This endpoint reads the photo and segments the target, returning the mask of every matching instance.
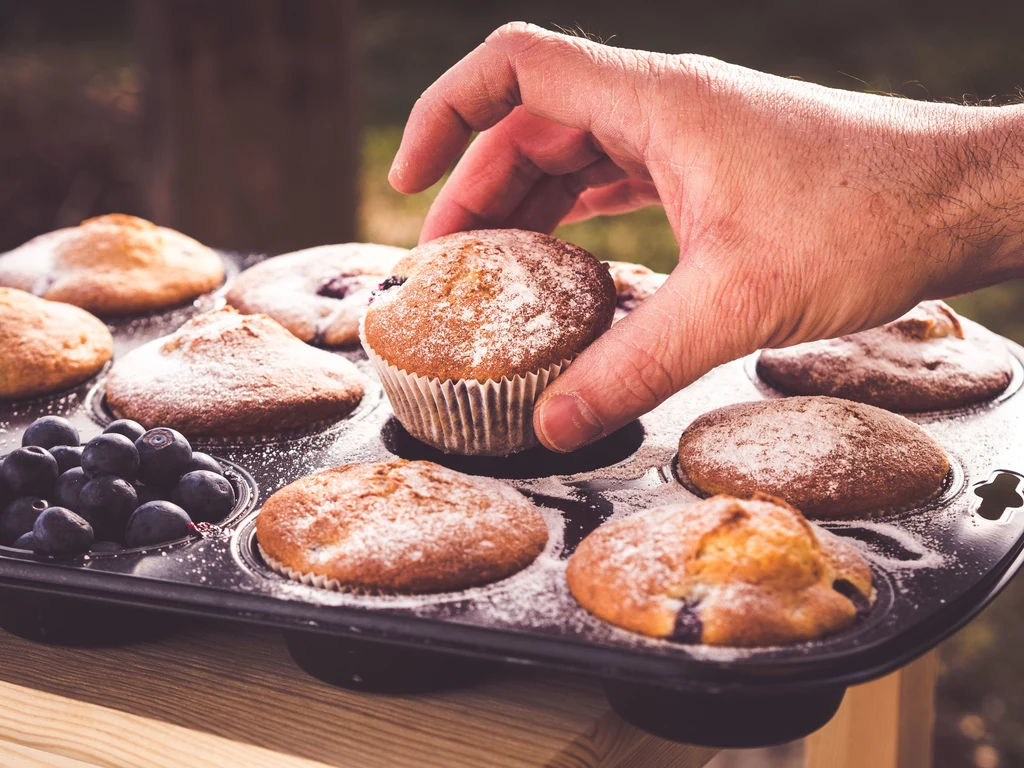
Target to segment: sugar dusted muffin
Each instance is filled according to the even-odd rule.
[[[218,287],[224,280],[224,265],[216,253],[185,235],[132,216],[112,214],[87,220],[81,225],[44,234],[15,249],[0,256],[0,285],[14,287],[48,299],[78,306],[102,317],[138,314],[167,309],[187,302]]]
[[[242,315],[230,307],[197,316],[172,334],[141,346],[113,364],[106,386],[107,401],[118,418],[134,419],[147,427],[171,427],[189,435],[214,436],[248,435],[309,427],[325,420],[343,418],[358,405],[364,393],[364,379],[354,365],[340,356],[308,346],[266,315]]]
[[[1012,377],[1011,356],[1001,339],[974,323],[963,323],[951,308],[941,301],[926,301],[895,321],[857,334],[780,349],[764,350],[758,358],[757,371],[765,381],[784,392],[801,395],[829,395],[866,403],[898,412],[914,412],[947,409],[990,400],[1005,390]]]
[[[896,414],[868,405],[827,397],[795,397],[729,405],[704,414],[689,424],[679,441],[678,468],[684,483],[703,493],[747,497],[759,491],[782,498],[811,518],[828,519],[867,517],[910,509],[930,501],[943,490],[950,463],[942,447],[918,425]]]
[[[380,374],[398,419],[413,436],[449,453],[505,455],[537,444],[532,427],[533,403],[544,388],[585,348],[611,325],[615,307],[615,288],[606,266],[579,247],[539,233],[514,230],[493,230],[457,233],[421,245],[400,261],[374,297],[364,321],[362,344]]]
[[[429,462],[397,459],[385,462],[344,465],[303,478],[274,493],[265,503],[257,519],[257,540],[265,560],[273,569],[294,580],[326,588],[363,592],[424,593],[457,590],[501,580],[525,568],[543,551],[548,535],[546,524],[535,506],[515,489],[496,480],[465,475]]]
[[[41,299],[16,289],[0,288],[0,400],[28,398],[58,392],[78,384],[95,375],[112,358],[113,342],[110,332],[102,322],[85,311],[70,305]]]
[[[607,263],[616,288],[616,306],[614,322],[618,322],[635,309],[658,290],[668,277],[664,274],[655,272],[640,264],[627,262],[611,261]]]
[[[778,499],[758,494],[748,501],[721,495],[697,503],[652,509],[601,526],[580,544],[568,562],[566,577],[571,593],[584,608],[598,617],[627,630],[680,642],[727,646],[773,646],[815,640],[849,628],[874,600],[871,569],[861,555],[842,539],[807,522],[797,510]]]
[[[262,313],[273,318],[305,342],[327,347],[344,347],[358,344],[358,321],[366,311],[372,291],[390,274],[395,262],[407,253],[405,249],[378,244],[348,243],[315,247],[271,258],[246,270],[235,280],[227,294],[227,302],[245,314]]]

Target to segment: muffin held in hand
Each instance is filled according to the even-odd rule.
[[[315,247],[271,258],[246,270],[235,280],[227,294],[227,302],[243,313],[263,313],[273,318],[303,341],[326,347],[343,347],[358,344],[358,324],[368,305],[371,293],[390,273],[396,261],[406,254],[407,250],[391,246],[360,243],[349,243]]]
[[[539,233],[516,230],[492,230],[457,233],[420,245],[400,261],[375,295],[363,322],[362,344],[381,377],[398,419],[413,436],[448,453],[504,455],[538,444],[532,426],[534,402],[546,386],[560,374],[572,359],[611,326],[615,308],[615,288],[606,266],[579,247]]]
[[[549,533],[537,508],[523,494],[496,480],[465,475],[429,462],[398,459],[386,462],[351,464],[325,470],[292,483],[268,498],[257,519],[257,538],[262,555],[270,567],[293,580],[320,587],[358,592],[425,593],[459,590],[504,579],[529,565],[543,551]]]
[[[942,447],[919,426],[903,417],[869,405],[829,397],[794,397],[730,405],[704,414],[691,423],[680,437],[678,457],[679,474],[687,485],[708,495],[724,493],[745,498],[759,491],[785,499],[811,518],[832,519],[867,517],[906,510],[930,501],[942,491],[950,465]]]
[[[635,309],[644,301],[655,293],[667,279],[668,275],[655,272],[642,265],[628,262],[611,261],[607,263],[616,288],[616,306],[614,322],[618,322]]]
[[[332,353],[310,347],[266,315],[242,315],[230,307],[196,316],[174,333],[141,346],[115,363],[106,384],[107,400],[117,417],[135,420],[147,427],[166,426],[190,435],[213,436],[251,435],[312,426],[320,422],[345,416],[358,405],[364,393],[363,378],[352,363]]]
[[[1012,377],[1011,355],[1000,338],[978,325],[962,320],[942,301],[926,301],[896,321],[856,334],[779,349],[764,350],[759,357],[756,369],[763,380],[784,392],[802,395],[829,395],[866,403],[898,412],[916,412],[954,408],[991,399],[1005,390]]]
[[[78,384],[92,377],[112,358],[113,342],[110,332],[102,322],[85,311],[70,305],[41,299],[16,289],[0,288],[0,399],[28,398],[58,392]]]
[[[693,504],[671,506],[638,513],[598,528],[577,547],[567,566],[566,578],[572,595],[589,613],[620,627],[651,636],[681,642],[725,646],[774,646],[814,640],[849,628],[874,602],[871,570],[862,556],[842,539],[807,522],[799,512],[781,500],[759,494],[748,501],[721,495]]]
[[[145,313],[167,309],[187,302],[218,287],[224,280],[224,264],[215,252],[181,233],[132,216],[113,214],[87,220],[81,225],[44,234],[15,249],[0,256],[0,285],[11,286],[54,301],[60,301],[81,307],[102,317]]]

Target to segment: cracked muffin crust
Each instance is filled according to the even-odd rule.
[[[113,348],[112,334],[101,321],[82,309],[63,303],[48,301],[13,288],[0,288],[0,399],[17,399],[34,397],[61,391],[91,378],[111,359]]]
[[[344,417],[358,405],[364,393],[363,377],[352,363],[337,355],[308,346],[266,315],[243,315],[228,307],[194,317],[176,332],[139,347],[115,363],[106,384],[107,400],[118,418],[131,418],[147,427],[166,426],[190,435],[214,436],[247,435],[308,427],[328,419]]]
[[[262,313],[270,316],[303,341],[326,347],[343,347],[358,344],[358,321],[366,311],[372,291],[390,274],[395,263],[409,252],[405,249],[383,245],[359,243],[320,246],[274,257],[245,270],[233,283],[226,296],[227,302],[245,314]]]
[[[398,459],[384,462],[349,464],[319,472],[285,486],[266,501],[256,521],[257,540],[269,565],[290,578],[330,588],[383,593],[425,593],[457,590],[501,580],[525,568],[543,551],[548,535],[546,524],[533,503],[510,486],[493,479],[465,475],[430,462]]]
[[[866,403],[898,412],[916,412],[954,408],[990,400],[1006,389],[1012,377],[1010,352],[998,337],[974,323],[963,323],[953,310],[942,301],[925,301],[895,321],[873,329],[835,339],[812,342],[788,348],[763,350],[758,359],[757,370],[763,380],[784,392],[801,395],[828,395]]]
[[[721,495],[699,502],[644,511],[601,526],[579,545],[569,561],[566,576],[571,593],[582,606],[597,617],[628,630],[680,642],[744,647],[782,645],[821,638],[852,626],[874,601],[871,571],[866,561],[850,544],[805,520],[799,512],[779,499],[759,494],[748,501]]]
[[[215,252],[181,233],[132,216],[112,214],[87,220],[77,227],[66,228],[42,235],[7,253],[0,255],[0,285],[15,287],[44,298],[78,306],[102,317],[139,314],[178,306],[218,287],[224,280],[224,264]]]
[[[829,397],[793,397],[729,405],[702,415],[687,427],[679,441],[678,466],[683,483],[708,495],[724,493],[746,498],[758,491],[780,497],[811,518],[830,519],[865,517],[905,510],[931,500],[942,491],[950,464],[942,447],[919,426],[905,418],[873,406]]]

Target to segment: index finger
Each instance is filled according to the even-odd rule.
[[[412,193],[422,191],[438,180],[468,143],[473,131],[483,131],[493,126],[521,103],[529,113],[596,134],[606,127],[616,139],[625,139],[618,151],[640,158],[636,133],[643,102],[636,94],[638,79],[631,72],[638,53],[609,47],[592,41],[552,32],[517,21],[501,28],[429,87],[414,105],[388,179],[399,192]]]

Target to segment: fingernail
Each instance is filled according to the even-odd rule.
[[[570,452],[594,440],[602,434],[603,428],[600,422],[582,399],[573,395],[556,395],[541,405],[538,422],[541,439],[548,447],[560,452]]]

